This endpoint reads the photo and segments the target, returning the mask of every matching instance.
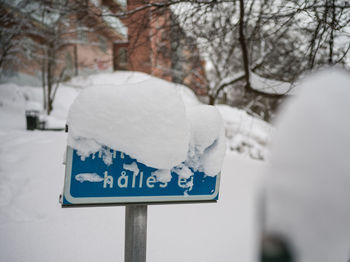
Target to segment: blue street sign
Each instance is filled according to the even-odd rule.
[[[203,172],[194,172],[186,166],[183,167],[194,174],[187,179],[178,175],[179,171],[176,168],[171,171],[172,178],[170,182],[166,183],[157,181],[155,174],[158,170],[138,162],[131,157],[121,152],[112,150],[106,147],[100,151],[86,158],[82,158],[75,149],[67,146],[67,152],[66,171],[63,198],[63,206],[91,204],[113,204],[136,203],[166,202],[191,201],[204,201],[217,200],[219,191],[220,173],[215,177],[206,176]]]

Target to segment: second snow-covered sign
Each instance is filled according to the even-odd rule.
[[[65,181],[62,206],[92,204],[110,204],[193,201],[215,201],[218,197],[221,166],[225,152],[225,143],[223,122],[220,114],[216,108],[199,103],[191,91],[168,82],[144,74],[136,73],[133,79],[128,78],[122,86],[106,85],[94,85],[82,90],[70,108],[68,119],[69,126]],[[110,77],[117,77],[114,73]]]

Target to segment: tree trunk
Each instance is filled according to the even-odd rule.
[[[313,69],[316,55],[314,52],[316,41],[319,31],[321,25],[321,21],[318,21],[318,23],[312,37],[310,45],[310,49],[308,61],[308,67],[310,70]]]
[[[332,17],[331,28],[329,44],[329,57],[328,61],[329,65],[333,65],[334,61],[333,62],[333,57],[334,39],[334,32],[336,24],[335,22],[336,19],[335,0],[332,0]]]
[[[47,54],[44,54],[44,57],[42,61],[42,79],[43,95],[43,108],[47,113],[47,100],[46,83],[46,62],[45,55]]]
[[[240,10],[239,29],[239,41],[241,48],[243,61],[243,65],[245,74],[246,86],[248,89],[249,90],[251,86],[250,85],[250,75],[249,64],[248,51],[247,47],[246,42],[244,31],[244,0],[241,0],[239,1],[240,5]]]
[[[51,94],[53,86],[54,70],[54,52],[53,47],[50,43],[48,50],[47,63],[47,113],[48,115],[51,113],[52,109],[52,103]]]
[[[77,46],[75,43],[74,48],[74,62],[75,72],[75,76],[78,76],[79,72],[78,65],[78,57]]]

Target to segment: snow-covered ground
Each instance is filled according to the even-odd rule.
[[[123,261],[124,247],[124,207],[110,207],[62,209],[58,201],[59,195],[62,191],[64,176],[63,153],[67,144],[67,133],[60,132],[25,131],[24,111],[29,103],[40,103],[42,98],[40,88],[7,85],[0,85],[0,242],[0,261],[106,261]],[[257,241],[258,233],[256,217],[257,204],[255,193],[266,164],[261,161],[257,161],[235,151],[228,150],[223,165],[219,201],[215,204],[191,204],[150,206],[148,212],[148,228],[147,261],[235,261],[246,262],[255,261],[257,250]],[[105,85],[109,81],[115,84],[117,80],[109,75],[101,75],[93,77],[74,80],[59,88],[52,115],[55,122],[64,122],[70,105],[82,87],[90,85]],[[263,147],[268,140],[265,133],[261,134],[261,123],[256,125],[259,130],[255,130],[255,122],[238,112],[232,111],[231,128],[233,119],[245,122],[246,127],[233,130]],[[178,87],[188,104],[196,103],[192,93],[183,87]],[[119,81],[141,81],[140,74],[136,80],[128,75],[120,73]],[[231,115],[227,109],[223,115],[225,120]]]
[[[123,261],[124,243],[124,207],[79,208],[62,209],[58,201],[58,197],[62,190],[64,175],[64,167],[62,163],[62,156],[66,143],[66,134],[62,132],[27,132],[19,130],[10,132],[2,132],[0,139],[1,146],[0,218],[0,261],[97,261]],[[254,161],[244,157],[228,154],[223,165],[220,198],[217,204],[194,204],[150,206],[148,212],[148,230],[147,257],[148,261],[254,261],[257,231],[255,220],[256,205],[254,194],[261,170],[264,166],[261,161]]]

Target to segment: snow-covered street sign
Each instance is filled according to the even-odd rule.
[[[197,171],[187,179],[175,172],[182,172],[176,168],[172,170],[172,179],[168,182],[161,182],[156,179],[157,170],[138,162],[126,154],[106,148],[84,159],[78,155],[76,150],[69,147],[67,149],[67,161],[64,192],[63,197],[63,206],[90,204],[112,204],[162,202],[195,201],[213,201],[217,200],[219,187],[220,175],[213,177],[207,176],[202,172]],[[188,168],[183,165],[183,169]]]
[[[61,203],[63,207],[69,206],[107,204],[125,204],[125,249],[124,256],[126,262],[146,262],[147,224],[147,204],[152,203],[214,201],[218,200],[221,167],[225,153],[224,127],[222,117],[215,107],[201,104],[195,99],[185,99],[176,85],[147,75],[147,80],[126,83],[118,86],[113,85],[91,86],[81,91],[70,108],[67,121],[69,128],[66,155],[66,168],[64,188]]]
[[[204,105],[193,99],[189,102],[182,96],[178,87],[169,82],[147,75],[147,79],[137,83],[129,82],[119,86],[110,85],[92,86],[82,90],[70,108],[67,121],[69,129],[67,145],[65,185],[62,202],[63,206],[97,204],[113,204],[200,201],[214,201],[218,199],[220,173],[225,151],[224,125],[219,111],[213,106]]]

